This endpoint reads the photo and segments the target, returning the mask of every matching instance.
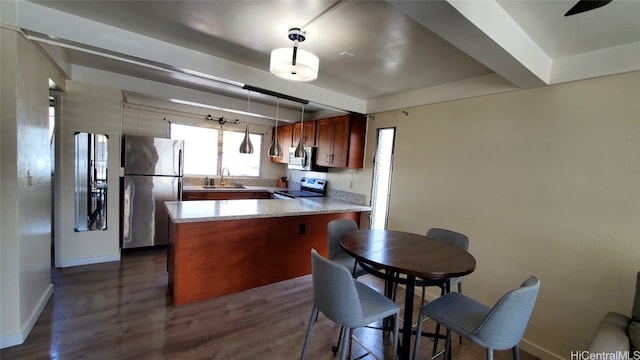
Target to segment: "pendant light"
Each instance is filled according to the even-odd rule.
[[[276,110],[275,127],[274,135],[272,143],[268,151],[268,156],[271,157],[280,157],[281,155],[281,149],[278,143],[278,139],[277,134],[278,126],[279,104],[279,98],[277,98]]]
[[[304,129],[304,104],[302,104],[302,105],[301,128],[299,142],[294,152],[294,157],[301,158],[305,157],[306,154],[303,147]]]
[[[248,122],[250,111],[250,100],[251,92],[250,90],[248,96],[247,117],[247,121],[245,131],[245,136],[241,144],[239,149],[240,153],[245,154],[252,154],[253,152],[253,146],[251,143],[249,136],[248,126]]]

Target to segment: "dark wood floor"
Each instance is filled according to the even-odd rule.
[[[54,294],[24,344],[0,350],[0,359],[270,359],[299,359],[312,305],[311,276],[306,276],[198,303],[176,308],[172,306],[167,289],[166,250],[148,251],[124,254],[119,262],[52,270]],[[308,359],[334,359],[331,349],[340,328],[321,315],[315,325]],[[383,345],[381,331],[360,328],[355,335],[381,357],[390,358],[389,345]],[[466,341],[462,345],[454,344],[454,359],[485,359],[484,350]],[[377,289],[382,285],[378,279],[368,275],[359,279]],[[352,358],[366,353],[361,347],[354,343],[352,350]],[[496,360],[511,359],[510,351],[496,352]],[[420,349],[429,350],[433,343],[423,338]],[[531,355],[521,352],[521,360],[536,360]]]

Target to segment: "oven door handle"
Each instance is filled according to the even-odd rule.
[[[280,199],[289,200],[294,199],[293,197],[285,195],[280,193],[275,192],[272,195],[274,200],[275,199]]]

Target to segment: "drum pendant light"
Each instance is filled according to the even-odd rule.
[[[251,94],[250,90],[248,96],[247,117],[247,121],[245,131],[245,136],[241,144],[240,145],[239,152],[243,154],[252,154],[253,152],[253,146],[250,140],[249,135],[248,126],[248,122],[250,111],[250,98]]]
[[[281,155],[281,149],[278,143],[277,130],[278,132],[278,126],[279,104],[279,98],[277,98],[276,110],[275,125],[275,129],[272,143],[268,151],[268,156],[271,157],[280,157]]]
[[[304,104],[302,104],[302,105],[301,128],[299,142],[294,152],[294,157],[302,158],[306,156],[306,154],[303,147],[304,129]]]
[[[291,28],[288,34],[288,38],[294,42],[292,47],[281,47],[272,50],[270,60],[270,72],[276,76],[288,80],[306,82],[316,80],[318,76],[319,60],[318,56],[311,52],[303,49],[299,49],[299,43],[305,41],[306,37],[305,33],[299,28]]]

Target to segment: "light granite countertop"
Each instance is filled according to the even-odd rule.
[[[372,209],[367,206],[363,206],[325,197],[326,198],[300,198],[283,200],[277,199],[254,199],[220,200],[178,201],[172,201],[164,202],[173,223],[205,222],[257,218],[280,217],[349,212],[366,212]]]

